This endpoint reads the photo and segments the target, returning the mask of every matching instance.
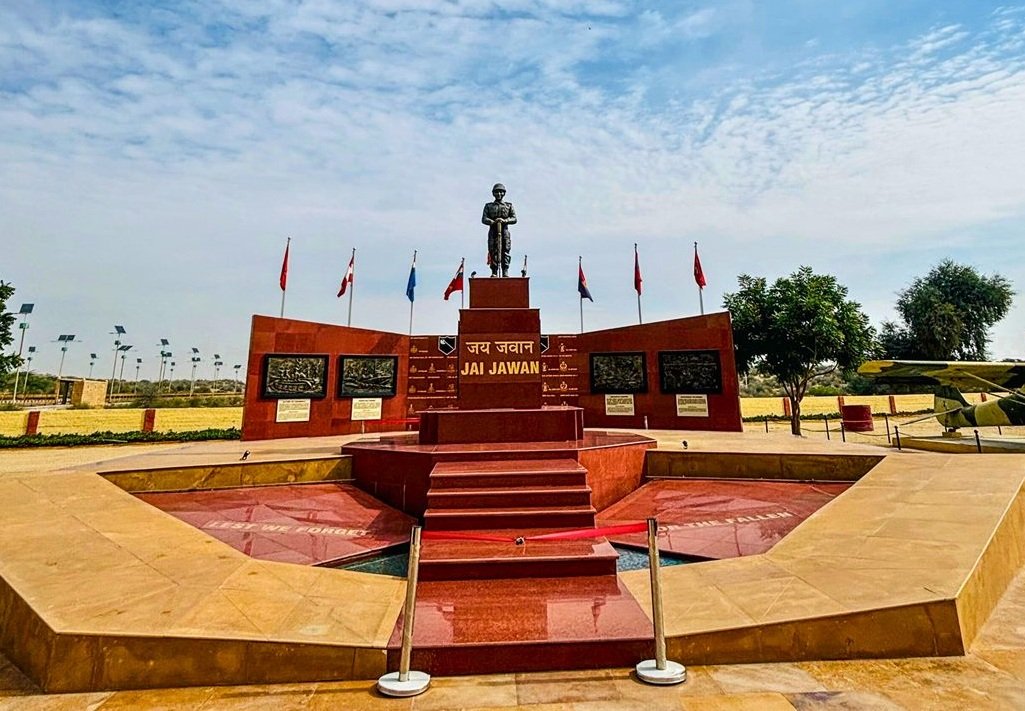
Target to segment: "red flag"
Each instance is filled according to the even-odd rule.
[[[464,271],[464,260],[462,260],[453,279],[451,280],[444,293],[444,300],[448,300],[451,294],[456,291],[463,291],[464,287],[463,277]]]
[[[290,238],[287,242],[279,279],[279,284],[282,291],[286,291],[287,281],[288,266],[289,254]]]
[[[354,273],[354,253],[348,265],[346,273],[341,281],[340,288],[337,294],[337,297],[341,297],[345,294],[348,287],[353,283]]]
[[[638,295],[641,295],[642,291],[642,279],[639,264],[639,259],[636,242],[635,245],[635,259],[634,282],[634,288]]]
[[[693,268],[694,278],[699,288],[704,288],[707,283],[703,272],[697,249],[697,243],[695,243],[694,252],[694,263]]]

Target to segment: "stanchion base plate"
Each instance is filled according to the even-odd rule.
[[[686,670],[684,666],[678,663],[667,660],[665,669],[658,670],[656,660],[650,659],[638,663],[635,669],[638,679],[649,684],[662,685],[672,685],[681,683],[686,681]]]
[[[377,690],[384,695],[394,697],[409,697],[418,695],[427,690],[431,678],[429,674],[417,671],[409,671],[406,681],[399,681],[399,672],[392,672],[380,677],[377,683]]]

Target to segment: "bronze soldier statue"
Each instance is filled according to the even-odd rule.
[[[515,211],[512,204],[503,200],[506,193],[505,186],[500,183],[496,183],[491,190],[495,200],[485,204],[483,210],[482,223],[489,226],[488,239],[488,244],[491,272],[491,277],[497,277],[501,268],[501,277],[507,277],[510,264],[510,258],[511,240],[508,226],[517,222]]]

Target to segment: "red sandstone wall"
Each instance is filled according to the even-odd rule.
[[[589,428],[602,427],[640,428],[644,426],[644,416],[648,416],[648,426],[653,429],[675,429],[729,431],[742,431],[742,425],[731,322],[729,312],[718,313],[580,334],[577,338],[580,395],[577,404],[585,409],[585,426]],[[708,394],[709,417],[676,417],[675,395],[661,393],[659,385],[658,351],[693,349],[717,349],[720,353],[723,387],[723,394]],[[647,393],[634,395],[635,416],[605,416],[603,394],[590,394],[590,352],[645,351],[648,386]]]
[[[728,312],[573,335],[551,335],[549,351],[542,356],[543,401],[545,405],[567,404],[585,408],[584,426],[642,428],[646,414],[650,428],[733,431],[742,429],[731,325]],[[455,378],[456,354],[444,356],[437,352],[437,336],[414,336],[416,374],[410,382],[410,338],[405,335],[263,316],[253,316],[243,428],[243,440],[356,433],[361,430],[360,422],[350,422],[351,401],[337,398],[337,356],[344,353],[394,355],[399,357],[396,397],[384,399],[383,416],[390,423],[366,423],[366,432],[404,430],[399,420],[413,416],[418,409],[456,406]],[[330,354],[327,398],[312,401],[310,423],[275,423],[276,401],[261,399],[263,356],[268,353]],[[658,355],[659,350],[717,349],[720,353],[723,382],[723,394],[708,395],[710,418],[676,417],[675,396],[659,392]],[[589,352],[645,351],[648,375],[648,393],[635,395],[635,417],[604,415],[604,395],[590,395]]]
[[[351,399],[336,397],[338,386],[338,356],[344,354],[397,355],[399,359],[396,396],[384,399],[382,415],[385,420],[398,420],[404,418],[409,360],[409,337],[405,335],[295,320],[255,315],[252,320],[242,438],[246,440],[346,434],[360,432],[361,422],[351,422]],[[311,402],[310,422],[301,423],[275,423],[276,400],[261,398],[263,358],[268,353],[329,354],[327,397]],[[402,430],[404,425],[367,422],[366,431]]]

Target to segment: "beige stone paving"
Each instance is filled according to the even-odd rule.
[[[438,679],[430,693],[410,702],[376,698],[370,682],[357,682],[44,696],[5,660],[0,659],[0,708],[417,708],[635,708],[756,709],[1025,708],[1025,579],[1020,574],[965,657],[904,660],[695,667],[686,686],[657,690],[639,684],[622,671]],[[746,559],[739,566],[702,566],[701,583],[725,593],[689,600],[667,611],[667,622],[684,629],[698,620],[720,624],[792,614],[795,598],[817,613],[839,603],[858,604],[857,590],[914,597],[931,584],[942,586],[947,578],[929,579],[933,572],[973,565],[971,550],[960,546],[1014,487],[1020,487],[1024,464],[988,468],[985,492],[974,484],[979,469],[943,455],[899,454],[899,471],[880,466],[856,488],[865,499],[847,515],[848,495],[834,501],[826,521],[815,516],[769,555]],[[308,617],[293,619],[299,598],[330,608],[335,591],[312,568],[297,576],[295,567],[237,559],[226,551],[202,574],[172,560],[155,563],[171,534],[185,555],[219,544],[184,526],[162,527],[155,534],[162,544],[146,549],[127,527],[110,526],[111,509],[84,506],[104,483],[79,471],[208,461],[220,457],[229,462],[247,448],[253,458],[291,458],[326,452],[355,437],[340,437],[326,445],[324,439],[261,443],[209,443],[0,452],[0,499],[9,504],[20,498],[25,512],[42,503],[60,501],[62,522],[111,559],[116,583],[94,592],[75,582],[77,574],[87,581],[90,573],[57,552],[43,564],[61,567],[59,605],[77,612],[94,610],[89,622],[120,630],[125,622],[103,619],[111,603],[137,582],[165,609],[183,611],[167,623],[179,632],[216,623],[255,639],[284,628],[301,629]],[[775,433],[755,439],[748,435],[651,432],[665,449],[678,448],[683,435],[692,449],[805,453],[837,452],[839,444]],[[864,579],[814,580],[815,565],[838,554],[850,564],[865,563]],[[173,595],[160,580],[192,575],[217,581],[218,595],[207,614],[196,612],[196,601],[210,592],[176,584]],[[357,633],[367,640],[385,638],[402,590],[396,586],[387,613]],[[850,536],[852,524],[872,527],[872,536],[888,540],[886,552]],[[283,603],[266,610],[246,594],[267,585]],[[5,547],[0,536],[0,565],[24,555],[24,545]],[[118,517],[133,515],[131,496],[113,509]],[[36,540],[23,529],[6,529],[24,544]],[[875,447],[848,443],[843,451],[879,452]],[[358,599],[379,598],[378,590],[355,590]],[[905,548],[892,549],[894,540],[906,540]],[[134,560],[120,557],[127,545]]]
[[[812,711],[973,710],[1014,711],[1025,708],[1025,573],[1019,574],[994,610],[968,655],[961,657],[689,667],[687,683],[676,687],[650,687],[637,682],[626,669],[436,678],[427,693],[414,699],[387,699],[376,695],[371,681],[238,687],[211,687],[58,695],[44,695],[4,658],[0,657],[0,710],[31,709],[231,709],[343,709],[347,711],[473,709],[492,711],[516,708],[536,711],[601,709],[657,711],[668,709],[743,711]]]

